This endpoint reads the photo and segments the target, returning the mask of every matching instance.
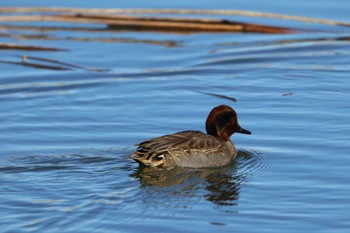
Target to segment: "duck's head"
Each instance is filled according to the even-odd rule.
[[[229,140],[230,136],[236,132],[246,134],[251,134],[251,132],[250,131],[243,128],[238,124],[238,118],[236,113],[235,110],[230,107],[226,105],[221,105],[212,109],[207,118],[206,123],[206,128],[207,134],[211,134],[210,135],[219,137],[226,141]]]

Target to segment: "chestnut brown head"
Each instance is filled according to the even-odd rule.
[[[230,136],[236,132],[246,134],[251,134],[251,132],[247,130],[242,128],[238,123],[238,118],[236,113],[234,109],[233,109],[229,106],[225,105],[221,105],[212,109],[212,110],[209,114],[206,121],[206,128],[207,134],[209,134],[213,136],[219,137],[226,141],[229,140]]]

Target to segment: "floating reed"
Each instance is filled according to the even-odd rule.
[[[64,49],[53,48],[51,47],[44,47],[40,46],[26,45],[13,44],[7,43],[0,43],[0,49],[15,50],[19,50],[36,51],[68,51]]]
[[[38,57],[32,56],[21,56],[23,62],[27,62],[30,59],[38,61],[40,61],[57,64],[60,65],[72,68],[76,68],[85,70],[89,71],[98,72],[104,71],[103,69],[88,67],[74,64],[60,61],[58,60],[51,59]]]
[[[70,70],[70,69],[65,67],[59,66],[47,65],[38,63],[34,63],[28,62],[24,60],[19,62],[17,61],[1,60],[0,58],[0,63],[11,64],[17,65],[26,66],[39,69],[59,70]]]
[[[213,10],[171,9],[116,9],[80,8],[40,7],[9,7],[7,8],[0,8],[0,13],[31,13],[35,12],[58,13],[66,13],[89,14],[98,14],[102,15],[109,14],[169,14],[206,15],[234,15],[252,17],[270,18],[288,20],[305,22],[306,23],[313,23],[329,25],[346,26],[350,26],[350,23],[332,20],[290,15],[269,13],[263,12],[248,11],[238,10]]]
[[[193,10],[171,9],[96,9],[74,8],[56,8],[14,7],[12,8],[0,8],[0,13],[11,14],[16,15],[4,15],[0,16],[0,22],[26,22],[33,21],[40,22],[44,21],[53,22],[65,22],[90,24],[86,27],[72,27],[42,26],[22,26],[5,24],[0,26],[0,29],[31,30],[36,30],[40,31],[51,30],[89,31],[94,32],[113,29],[122,30],[142,30],[162,32],[192,33],[195,32],[224,32],[228,33],[235,32],[266,33],[277,33],[281,34],[292,33],[300,31],[292,28],[237,22],[223,19],[203,18],[166,17],[134,16],[133,14],[153,15],[157,14],[188,15],[235,15],[253,17],[259,17],[302,21],[303,22],[342,26],[350,26],[350,23],[328,20],[303,17],[257,12],[233,10]],[[28,66],[36,68],[58,70],[68,70],[75,68],[98,72],[103,71],[102,69],[87,67],[51,59],[31,56],[22,56],[22,61],[0,60],[0,63],[4,63]],[[4,43],[0,43],[0,49],[6,49],[32,51],[68,51],[63,49],[29,45],[24,45]],[[160,44],[160,41],[146,40],[137,40],[123,39],[108,39],[107,41],[114,41],[131,42]],[[237,101],[235,98],[219,94],[202,92],[205,94],[227,99]],[[97,38],[90,39],[80,38],[69,38],[76,40],[92,40],[96,41],[101,39]],[[178,46],[171,41],[161,45],[174,46]],[[43,64],[28,62],[28,60],[40,61],[49,64]],[[106,25],[106,28],[100,28],[91,24],[98,24]],[[6,33],[2,36],[11,36],[11,34]],[[24,35],[23,38],[33,36]],[[19,16],[18,13],[24,13]]]
[[[224,99],[230,100],[234,102],[237,102],[237,99],[233,97],[228,96],[220,94],[205,92],[199,92],[206,95],[208,95],[213,96]]]
[[[37,21],[66,22],[79,23],[102,24],[108,25],[109,27],[114,28],[137,30],[148,30],[186,32],[243,32],[266,33],[278,33],[280,34],[291,33],[296,30],[289,28],[279,27],[256,24],[245,23],[216,19],[202,19],[180,18],[166,18],[127,16],[113,16],[85,14],[77,14],[42,15],[40,15],[0,16],[0,22],[14,22]]]

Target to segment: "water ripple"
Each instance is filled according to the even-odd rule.
[[[201,197],[204,198],[208,201],[220,206],[229,205],[237,205],[237,202],[240,190],[241,183],[245,183],[253,176],[265,173],[267,169],[261,166],[262,156],[256,152],[248,151],[240,151],[239,156],[236,161],[229,165],[221,168],[195,169],[177,167],[169,169],[145,167],[141,166],[131,175],[140,181],[141,186],[147,190],[142,198],[145,199],[152,198],[149,193],[152,189],[148,187],[155,187],[156,192],[169,193],[161,196],[165,198],[170,192],[172,196],[182,196],[182,198],[189,199],[186,204],[190,205],[194,200],[190,199]],[[203,187],[205,191],[203,194]]]

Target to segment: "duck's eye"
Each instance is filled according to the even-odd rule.
[[[158,161],[160,161],[164,159],[165,157],[165,156],[161,154],[161,155],[156,156],[155,159]]]

